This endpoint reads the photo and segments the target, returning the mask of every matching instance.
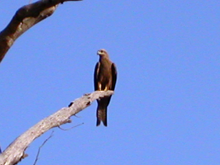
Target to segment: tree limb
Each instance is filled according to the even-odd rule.
[[[50,138],[52,138],[54,132],[53,130],[49,137],[45,140],[39,148],[37,154],[36,158],[33,165],[37,165],[36,164],[39,159],[39,157],[41,149],[46,143]]]
[[[4,150],[0,155],[0,165],[12,165],[16,164],[20,161],[27,156],[24,152],[25,152],[26,148],[38,137],[49,130],[50,129],[54,127],[57,127],[63,124],[69,123],[71,122],[70,117],[76,114],[81,111],[85,108],[89,106],[93,101],[102,97],[109,96],[113,94],[113,91],[96,91],[90,94],[86,94],[80,98],[79,98],[72,102],[72,105],[68,107],[65,107],[57,111],[57,112],[42,120],[21,135]]]
[[[59,4],[62,3],[69,1],[82,1],[80,0],[41,0],[24,6],[17,10],[17,11],[10,22],[3,31],[0,32],[0,62],[2,61],[5,55],[10,48],[18,37],[21,35],[26,31],[37,23],[52,15],[56,9]]]

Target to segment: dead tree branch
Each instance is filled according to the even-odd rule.
[[[69,1],[82,1],[80,0],[42,0],[26,5],[17,10],[17,11],[10,22],[3,31],[0,32],[0,62],[2,61],[5,55],[10,48],[12,46],[16,39],[26,31],[37,23],[52,15],[56,9],[59,4],[62,3]]]
[[[49,137],[45,140],[39,148],[37,154],[36,158],[33,165],[36,165],[38,160],[39,160],[39,157],[41,149],[46,143],[50,138],[52,138],[54,132],[53,130]]]
[[[79,98],[72,102],[71,106],[62,108],[55,113],[44,119],[39,122],[24,133],[20,136],[5,149],[0,155],[0,165],[13,165],[18,163],[22,159],[27,156],[24,152],[25,152],[26,148],[38,137],[52,128],[71,122],[70,117],[76,114],[81,111],[87,107],[94,101],[102,97],[109,96],[113,94],[113,91],[96,91],[90,94],[86,94],[80,98]]]

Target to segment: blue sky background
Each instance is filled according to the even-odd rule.
[[[93,73],[95,64],[98,60],[97,49],[104,48],[109,52],[112,61],[116,63],[118,71],[118,79],[115,92],[108,109],[108,127],[96,127],[96,102],[79,114],[80,118],[72,117],[72,122],[61,127],[68,128],[81,123],[85,124],[66,132],[55,127],[54,136],[46,143],[41,152],[38,164],[56,165],[65,164],[108,165],[137,164],[160,165],[183,165],[196,164],[201,165],[220,164],[220,106],[219,102],[220,94],[220,70],[219,66],[220,60],[220,18],[219,1],[193,0],[177,1],[167,0],[149,1],[139,0],[105,1],[101,0],[91,1],[85,1],[79,2],[69,2],[59,6],[54,15],[33,27],[16,41],[0,65],[0,100],[1,115],[0,144],[3,150],[18,136],[39,121],[67,105],[73,100],[83,95],[93,91]],[[1,8],[0,25],[1,30],[7,25],[18,8],[28,3],[28,0],[13,1],[3,0],[0,3]],[[33,164],[38,148],[53,130],[51,130],[32,143],[26,152],[29,156],[20,163],[22,165]]]

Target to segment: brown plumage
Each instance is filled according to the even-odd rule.
[[[110,61],[109,56],[106,50],[102,49],[97,52],[97,53],[100,57],[95,67],[94,78],[94,86],[95,90],[103,91],[112,90],[114,91],[117,77],[117,72],[115,64]],[[109,97],[105,97],[98,100],[97,101],[98,105],[97,110],[97,124],[95,125],[99,126],[102,121],[105,127],[106,125],[107,127],[107,107],[109,104],[111,97],[110,95]]]

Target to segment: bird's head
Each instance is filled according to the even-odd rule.
[[[102,56],[104,56],[108,55],[107,51],[104,49],[100,49],[99,51],[98,49],[97,55]]]

